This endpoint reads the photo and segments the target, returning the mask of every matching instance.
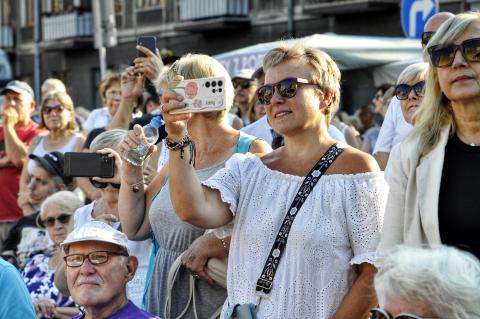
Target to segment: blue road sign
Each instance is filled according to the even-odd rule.
[[[438,12],[438,0],[402,0],[401,9],[401,18],[402,26],[404,33],[407,38],[421,38],[421,34],[423,31],[424,26],[429,18]]]

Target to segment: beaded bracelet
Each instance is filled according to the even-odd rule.
[[[229,255],[229,248],[228,248],[224,238],[220,238],[220,240],[225,251],[227,256]]]
[[[183,159],[184,157],[185,147],[189,146],[190,153],[190,157],[189,164],[191,164],[195,165],[195,154],[196,150],[194,142],[191,140],[188,134],[187,134],[178,142],[176,142],[172,140],[167,137],[165,140],[165,146],[171,151],[175,151],[180,150],[180,158]]]

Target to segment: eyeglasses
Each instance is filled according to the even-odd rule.
[[[433,319],[435,318],[431,318],[421,317],[414,314],[406,313],[402,313],[394,317],[384,310],[379,308],[375,308],[371,309],[370,314],[371,314],[370,319]]]
[[[97,181],[92,178],[89,179],[91,183],[95,188],[99,188],[101,189],[105,188],[109,185],[116,189],[120,189],[121,185],[121,184],[114,183],[104,182]]]
[[[431,38],[434,36],[435,32],[423,32],[421,36],[421,41],[422,45],[426,46]]]
[[[78,267],[82,266],[87,257],[91,265],[98,265],[108,262],[109,255],[113,255],[128,256],[128,254],[124,252],[97,251],[86,254],[71,254],[64,257],[67,266],[72,267]]]
[[[275,91],[284,99],[288,98],[292,98],[296,95],[297,91],[299,85],[318,85],[310,80],[299,78],[286,78],[274,84],[267,84],[260,87],[257,91],[257,97],[260,102],[265,105],[270,104],[271,100]]]
[[[55,113],[61,113],[66,108],[63,105],[59,104],[52,106],[44,106],[42,112],[47,115],[51,113],[53,111],[55,111]]]
[[[117,98],[121,98],[121,91],[113,90],[111,91],[107,91],[105,94],[106,97],[109,98],[113,99]]]
[[[452,44],[447,46],[436,45],[429,48],[428,51],[432,64],[436,67],[442,68],[446,67],[451,66],[455,58],[457,50],[460,50],[464,59],[468,62],[480,62],[480,38],[474,38],[463,41],[460,45],[456,45]]]
[[[234,90],[235,89],[240,86],[243,89],[248,89],[251,85],[252,84],[250,80],[234,80],[233,83]]]
[[[55,220],[57,220],[62,224],[66,224],[70,221],[71,215],[69,214],[62,214],[56,217],[49,217],[43,220],[41,220],[42,224],[46,226],[47,227],[53,227],[55,223]]]
[[[418,82],[412,86],[411,86],[407,84],[400,84],[395,87],[394,94],[399,100],[406,100],[412,90],[413,89],[415,93],[418,97],[422,97],[424,94],[425,81],[421,81],[419,82]]]

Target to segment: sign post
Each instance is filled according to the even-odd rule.
[[[429,18],[438,12],[438,0],[402,0],[401,9],[401,16],[402,28],[406,37],[409,38],[415,38],[420,39],[425,25]]]

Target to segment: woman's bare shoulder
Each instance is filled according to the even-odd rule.
[[[380,169],[375,159],[369,154],[357,149],[353,147],[347,146],[344,150],[342,154],[338,159],[332,166],[329,171],[330,174],[357,174],[373,172],[380,172]]]

